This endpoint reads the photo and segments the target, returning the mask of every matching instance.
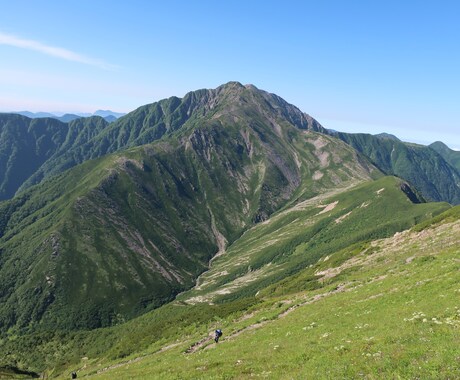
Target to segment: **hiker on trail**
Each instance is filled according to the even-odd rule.
[[[219,339],[222,335],[223,334],[221,330],[219,329],[218,328],[215,332],[215,337],[214,339],[217,344],[219,340]]]

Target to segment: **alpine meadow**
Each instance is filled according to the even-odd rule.
[[[327,129],[309,115],[272,93],[231,81],[214,89],[203,89],[145,105],[125,115],[57,118],[0,113],[0,379],[64,378],[127,379],[243,379],[252,377],[276,379],[460,379],[460,154],[439,141],[428,146],[407,143],[390,134],[345,133]],[[216,328],[224,332],[218,343],[212,338]]]

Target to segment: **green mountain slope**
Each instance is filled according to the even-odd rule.
[[[0,114],[0,200],[11,198],[23,182],[38,169],[43,162],[50,158],[65,138],[65,125],[54,119],[39,119],[33,120],[23,116],[10,114]]]
[[[21,186],[33,175],[35,183],[43,178],[43,174],[36,174],[44,163],[52,159],[60,171],[68,168],[52,158],[58,156],[73,146],[78,146],[90,139],[108,124],[101,117],[83,118],[72,121],[68,124],[63,123],[53,118],[45,118],[31,119],[24,116],[13,114],[0,114],[0,200],[12,198]]]
[[[384,138],[367,134],[359,134],[335,133],[335,135],[346,142],[370,159],[372,163],[385,173],[391,175],[395,175],[406,180],[418,190],[426,199],[434,201],[446,201],[452,204],[460,204],[460,175],[458,171],[436,151],[429,147],[406,143],[393,139]]]
[[[70,370],[77,370],[80,376],[91,375],[97,378],[190,378],[207,377],[224,378],[269,375],[281,379],[286,373],[300,377],[356,377],[360,373],[370,377],[392,377],[455,378],[455,357],[459,354],[457,346],[459,317],[456,293],[458,289],[458,234],[460,226],[460,207],[455,207],[418,225],[410,232],[397,233],[387,238],[353,244],[353,238],[337,250],[332,242],[330,251],[318,261],[300,268],[297,273],[265,287],[254,297],[246,297],[214,304],[184,302],[188,295],[196,295],[195,291],[178,300],[119,326],[85,332],[72,333],[59,331],[18,336],[2,340],[0,364],[8,364],[66,378]],[[370,204],[356,209],[338,224],[355,217],[364,209],[374,209],[376,220],[364,221],[375,229],[382,215],[377,211],[384,201],[389,208],[395,192],[399,192],[398,181],[392,178],[383,178],[377,186],[367,183],[316,202],[316,206],[303,204],[300,209],[274,215],[269,224],[287,220],[287,215],[294,213],[297,218],[310,213],[310,206],[320,213],[331,200],[339,200],[335,207],[319,215],[336,212],[332,217],[347,215],[337,210],[342,202],[367,195]],[[400,205],[414,216],[426,213],[436,213],[449,206],[412,204],[403,194]],[[219,345],[212,344],[211,332],[220,326],[225,334]],[[321,244],[325,237],[310,239]],[[432,349],[427,350],[424,343],[428,339]],[[323,218],[314,213],[313,221]],[[327,234],[332,237],[335,232],[332,228]],[[262,237],[260,246],[269,241]],[[242,236],[251,235],[255,227]],[[212,267],[220,265],[217,258]]]
[[[251,90],[241,87],[241,93],[210,118],[191,125],[172,138],[85,163],[28,190],[0,206],[0,290],[0,320],[3,331],[11,327],[25,331],[58,327],[64,329],[94,328],[118,323],[171,300],[177,293],[191,287],[198,275],[207,269],[208,261],[241,235],[252,224],[263,220],[283,206],[309,198],[341,185],[360,182],[378,174],[376,169],[344,143],[322,134],[300,129],[286,120],[284,115],[262,103],[257,108],[259,98],[253,99],[251,106],[238,107],[244,96],[252,96]]]
[[[201,276],[196,287],[177,298],[187,303],[206,302],[217,302],[251,296],[267,286],[273,290],[264,290],[262,294],[272,291],[278,293],[278,285],[273,287],[269,285],[288,277],[289,286],[283,286],[284,291],[290,287],[293,291],[318,287],[318,280],[313,270],[308,276],[293,281],[290,276],[317,262],[321,258],[357,243],[391,235],[398,231],[406,229],[421,220],[446,209],[449,205],[428,203],[414,205],[412,195],[408,190],[407,184],[393,177],[385,177],[376,181],[368,182],[351,189],[335,190],[331,193],[325,192],[318,196],[286,208],[263,223],[257,225],[249,230],[222,255],[214,260],[210,269]]]
[[[374,241],[369,245],[335,253],[308,269],[316,274],[323,286],[319,289],[299,292],[287,297],[265,298],[265,302],[248,308],[243,313],[208,321],[201,331],[182,331],[177,340],[164,341],[162,351],[154,344],[140,355],[134,355],[101,367],[99,360],[82,362],[81,374],[92,374],[95,379],[138,377],[149,379],[237,378],[256,377],[279,378],[423,378],[428,379],[459,378],[460,372],[456,362],[460,354],[458,345],[460,317],[460,307],[458,303],[458,234],[460,230],[459,208],[453,220],[439,223],[421,231],[406,232],[386,239]],[[224,337],[217,346],[206,334],[217,326],[223,329]]]
[[[448,146],[443,143],[439,141],[438,141],[429,145],[429,147],[433,149],[437,152],[452,166],[457,169],[458,172],[460,172],[460,152],[452,150]]]

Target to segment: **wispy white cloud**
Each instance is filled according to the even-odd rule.
[[[0,32],[0,45],[7,45],[30,50],[37,51],[44,54],[66,60],[76,62],[101,68],[107,70],[113,70],[117,68],[117,66],[109,64],[101,60],[85,56],[67,49],[44,44],[38,41],[25,39],[13,35]]]

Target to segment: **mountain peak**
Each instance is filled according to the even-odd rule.
[[[450,150],[450,148],[444,143],[440,141],[436,141],[429,145],[432,149],[439,149]]]
[[[107,117],[113,117],[118,118],[125,115],[125,113],[116,112],[109,110],[98,110],[94,112],[93,116],[100,116],[104,118]]]
[[[241,82],[237,81],[230,81],[226,83],[221,86],[239,87],[245,87]]]
[[[251,84],[246,84],[244,87],[248,89],[257,90],[259,90],[255,85]]]
[[[401,140],[397,137],[391,134],[387,133],[381,133],[379,134],[375,134],[374,136],[381,139],[385,139],[390,140],[399,141]]]
[[[429,148],[433,149],[435,151],[439,154],[452,166],[457,169],[457,170],[460,174],[460,152],[451,149],[444,143],[440,141],[437,141],[429,145]]]

